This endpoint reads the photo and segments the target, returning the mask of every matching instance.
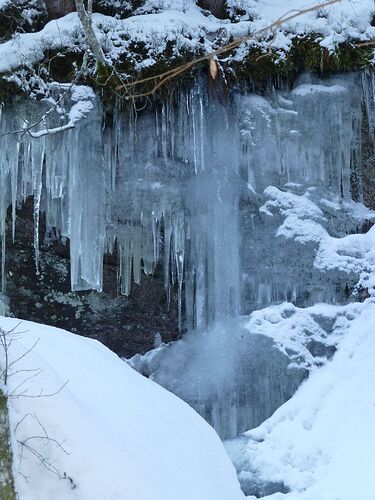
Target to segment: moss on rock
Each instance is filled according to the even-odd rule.
[[[292,83],[297,76],[306,70],[327,78],[334,74],[360,70],[372,66],[373,54],[373,48],[357,46],[353,43],[348,42],[338,45],[335,51],[331,52],[319,43],[320,39],[319,35],[308,35],[301,37],[297,36],[293,38],[291,46],[288,52],[281,53],[274,50],[266,53],[256,46],[250,50],[246,58],[242,62],[236,61],[231,63],[232,75],[241,84],[251,83],[258,87],[265,87],[271,80],[282,79]]]
[[[373,48],[364,46],[358,46],[354,43],[348,42],[338,45],[335,51],[331,52],[320,44],[321,37],[316,34],[301,36],[295,36],[288,51],[272,50],[266,52],[256,44],[250,48],[247,56],[241,60],[229,59],[224,68],[229,88],[237,85],[262,91],[268,88],[270,83],[278,85],[280,81],[291,85],[299,74],[305,71],[313,72],[322,77],[372,67],[373,63]],[[183,64],[202,54],[203,44],[193,52],[185,48],[177,50],[176,42],[169,41],[162,52],[153,55],[153,63],[148,65],[142,63],[151,58],[145,42],[126,40],[128,48],[116,62],[116,75],[111,68],[91,61],[89,71],[81,77],[79,83],[91,85],[101,96],[108,110],[120,97],[127,98],[127,92],[120,88],[123,81],[129,82],[159,75]],[[78,46],[67,52],[46,50],[43,61],[36,66],[34,71],[47,81],[69,82],[73,80],[82,63],[83,53]],[[173,78],[165,85],[158,89],[156,97],[162,99],[177,87],[189,85],[196,74],[205,70],[208,62],[204,61],[177,78]],[[0,85],[0,102],[10,102],[14,96],[23,92],[16,84],[2,79]],[[155,79],[129,89],[129,94],[141,94],[151,90],[159,80]],[[118,74],[123,75],[123,80],[119,79]]]
[[[12,454],[10,444],[10,436],[8,416],[7,399],[3,392],[0,390],[0,500],[16,500],[16,494],[15,494],[12,468]]]

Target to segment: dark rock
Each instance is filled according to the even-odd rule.
[[[215,16],[218,18],[223,19],[226,17],[226,4],[225,0],[198,0],[197,4],[202,8],[209,11]]]
[[[337,350],[335,346],[330,346],[312,339],[306,346],[306,347],[312,355],[312,356],[317,357],[326,357],[327,359],[331,359]]]
[[[16,238],[15,242],[11,242],[10,217],[8,223],[6,266],[7,270],[7,294],[9,298],[11,313],[18,318],[56,326],[100,341],[120,356],[130,357],[137,353],[143,353],[153,347],[155,337],[158,333],[164,342],[169,342],[179,337],[176,294],[172,292],[170,305],[168,307],[161,269],[157,268],[153,276],[143,275],[141,285],[133,285],[130,297],[119,295],[117,288],[117,276],[116,257],[107,255],[104,260],[104,275],[103,292],[70,292],[70,280],[69,241],[66,246],[58,239],[41,245],[41,253],[40,274],[36,273],[34,258],[33,239],[33,202],[30,197],[17,211]],[[41,228],[40,241],[44,241],[45,222],[41,216]]]
[[[74,0],[45,0],[49,18],[52,19],[57,19],[71,12],[75,11]]]

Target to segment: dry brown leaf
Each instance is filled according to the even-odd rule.
[[[215,59],[211,58],[209,61],[209,69],[211,78],[214,80],[217,78],[218,68],[217,62]]]

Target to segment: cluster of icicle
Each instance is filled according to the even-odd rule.
[[[0,204],[0,232],[2,244],[3,291],[5,287],[5,238],[7,209],[12,206],[12,231],[14,239],[16,227],[16,205],[31,195],[34,199],[34,238],[36,267],[39,265],[39,212],[46,211],[47,235],[52,229],[70,242],[72,290],[102,290],[103,257],[106,252],[117,252],[119,288],[124,295],[130,294],[131,282],[140,283],[142,271],[152,273],[158,262],[163,261],[165,287],[168,295],[171,285],[178,288],[180,316],[184,302],[187,327],[198,327],[237,313],[240,308],[241,254],[240,199],[249,192],[260,192],[270,184],[281,185],[286,182],[323,186],[345,198],[350,198],[350,178],[353,168],[353,150],[360,149],[361,103],[365,102],[370,124],[374,128],[374,75],[364,74],[360,85],[352,75],[341,82],[303,83],[290,92],[271,92],[267,98],[254,95],[234,95],[223,103],[207,94],[204,84],[198,82],[194,87],[148,110],[138,112],[118,109],[114,110],[112,123],[103,125],[103,115],[99,99],[91,113],[72,129],[56,134],[33,138],[26,133],[11,133],[21,127],[18,116],[33,112],[34,120],[42,112],[25,104],[25,109],[3,107],[0,128],[0,189],[3,194]]]

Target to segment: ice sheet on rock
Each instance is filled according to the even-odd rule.
[[[232,438],[266,419],[285,401],[291,397],[308,372],[327,363],[336,351],[336,347],[361,309],[361,305],[336,306],[320,304],[307,308],[298,308],[288,303],[253,312],[249,317],[234,321],[223,321],[208,330],[186,334],[183,339],[169,345],[163,345],[142,356],[138,355],[128,361],[133,367],[185,400],[213,426],[222,438]]]
[[[189,333],[184,335],[183,339],[168,346],[162,346],[142,356],[138,355],[128,362],[135,368],[186,401],[211,424],[222,438],[234,437],[268,417],[284,401],[290,398],[307,373],[305,366],[295,364],[290,367],[291,359],[275,347],[273,339],[248,329],[244,320],[221,321],[209,329]]]
[[[299,308],[289,303],[285,303],[270,307],[251,313],[245,328],[255,334],[264,335],[273,339],[277,348],[290,359],[290,366],[296,366],[311,369],[326,363],[336,350],[336,346],[349,327],[352,320],[360,313],[361,305],[355,303],[344,306],[324,304],[319,304],[306,308]]]
[[[274,187],[270,187],[265,190],[266,202],[259,210],[268,217],[273,217],[277,213],[283,215],[283,223],[277,228],[276,236],[297,242],[305,246],[313,245],[315,249],[313,259],[313,265],[317,270],[326,272],[333,271],[349,275],[347,284],[355,285],[358,290],[362,288],[373,294],[375,283],[373,279],[375,260],[373,248],[374,244],[374,231],[372,227],[366,234],[351,234],[339,237],[331,236],[333,219],[332,212],[339,210],[344,218],[356,220],[359,227],[366,221],[373,222],[375,218],[375,213],[358,203],[350,202],[342,203],[338,206],[333,202],[328,202],[324,199],[317,199],[313,201],[314,193],[308,190],[304,195],[297,195],[290,193],[286,193]],[[330,209],[328,218],[323,217],[323,213],[318,204],[325,210]]]
[[[349,186],[352,147],[358,138],[361,109],[361,88],[354,76],[323,83],[308,76],[303,76],[291,92],[276,93],[271,100],[251,95],[239,98],[241,114],[241,130],[247,154],[245,158],[248,172],[249,183],[258,191],[272,184],[278,185],[282,183],[291,182],[319,186],[329,191],[340,193],[343,198],[350,198],[350,184]]]

